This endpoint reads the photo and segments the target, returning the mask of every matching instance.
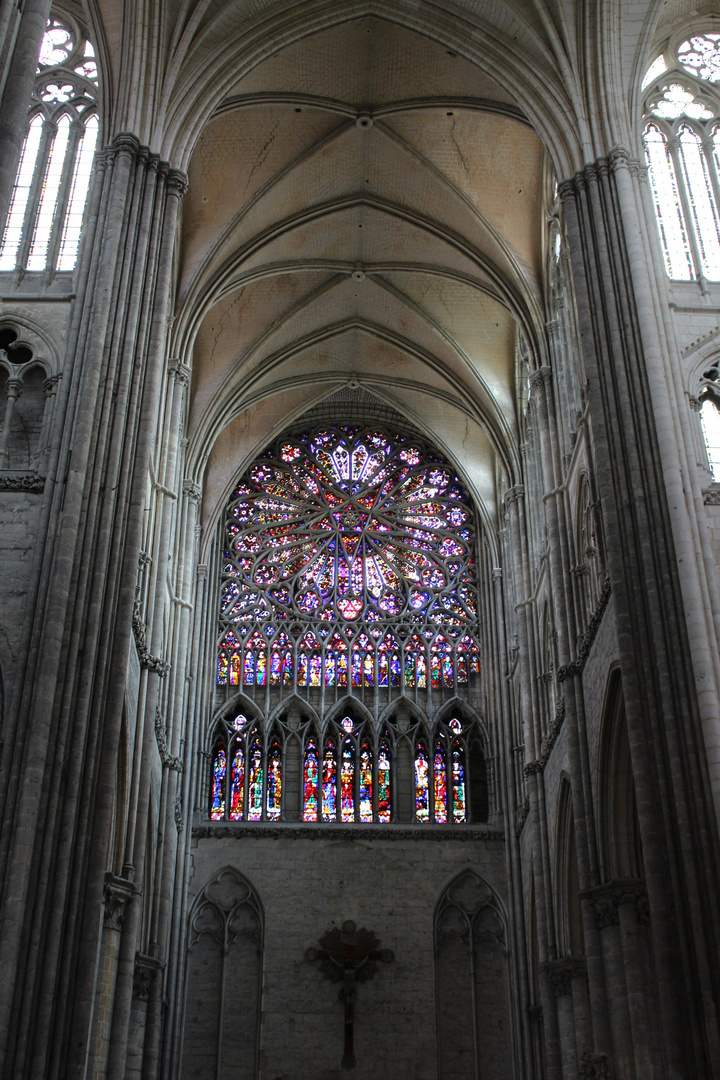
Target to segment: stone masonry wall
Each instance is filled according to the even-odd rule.
[[[424,827],[417,828],[417,838],[406,838],[412,830],[402,830],[402,838],[386,839],[378,832],[365,830],[355,838],[333,838],[333,829],[319,829],[316,839],[307,838],[309,828],[286,826],[281,830],[257,831],[257,836],[233,836],[232,827],[218,829],[220,836],[195,840],[189,905],[207,881],[227,864],[239,870],[255,887],[264,908],[265,924],[259,1077],[263,1080],[335,1080],[341,1076],[340,1064],[343,1048],[343,1009],[338,997],[338,985],[323,976],[319,964],[306,960],[305,953],[329,929],[350,919],[374,932],[383,948],[393,949],[394,961],[382,964],[374,978],[358,987],[355,1030],[355,1052],[359,1074],[371,1068],[373,1080],[434,1080],[438,1076],[433,934],[433,911],[444,888],[457,875],[470,866],[492,887],[506,905],[505,846],[501,837],[475,840],[470,829],[465,840],[423,838]],[[197,1061],[194,1075],[203,1076],[203,1062]]]

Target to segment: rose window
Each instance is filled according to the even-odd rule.
[[[475,576],[473,514],[467,494],[453,469],[415,438],[362,426],[323,427],[280,440],[247,470],[229,502],[225,533],[218,682],[249,685],[362,685],[449,686],[477,669],[477,604]]]

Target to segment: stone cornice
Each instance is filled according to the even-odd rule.
[[[192,829],[193,840],[210,839],[222,839],[245,840],[252,837],[259,840],[286,838],[329,841],[366,841],[371,840],[375,843],[382,840],[403,841],[423,841],[427,840],[493,843],[505,843],[504,832],[478,828],[471,825],[457,826],[441,825],[437,826],[427,825],[406,826],[390,824],[358,825],[324,824],[311,825],[290,823],[268,824],[259,822],[255,824],[231,823],[196,826]]]

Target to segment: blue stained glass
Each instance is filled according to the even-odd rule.
[[[227,759],[226,752],[223,746],[219,745],[216,750],[213,766],[213,779],[211,803],[211,819],[220,820],[224,818],[225,810],[225,784],[227,765]]]
[[[388,686],[389,674],[389,663],[387,653],[383,651],[380,654],[378,660],[378,685],[384,687]]]
[[[318,752],[314,740],[310,739],[306,747],[303,780],[303,821],[318,821],[318,789],[319,771]]]
[[[364,743],[361,750],[359,766],[359,783],[358,790],[359,816],[361,822],[373,822],[372,765],[372,756],[368,744]]]
[[[306,685],[308,680],[308,658],[306,653],[301,653],[298,655],[297,670],[297,685],[300,687]]]
[[[255,674],[255,658],[253,653],[248,649],[245,654],[244,669],[244,674],[243,681],[245,686],[251,686],[254,684]]]
[[[282,758],[280,748],[277,743],[273,743],[268,755],[267,768],[267,786],[266,815],[268,820],[276,820],[280,818],[282,802]]]
[[[248,820],[260,820],[262,815],[263,774],[262,749],[260,739],[257,735],[252,741],[248,757]]]
[[[352,656],[352,683],[353,687],[360,687],[362,684],[362,666],[363,658],[359,651],[354,650]]]
[[[416,748],[414,771],[415,777],[415,810],[417,820],[421,822],[429,821],[429,770],[427,757],[423,744],[418,744]]]
[[[271,654],[270,679],[270,685],[280,685],[281,681],[281,674],[282,660],[280,652],[277,650],[273,650]]]
[[[349,738],[344,740],[342,747],[341,768],[341,821],[346,822],[353,822],[355,815],[354,802],[354,787],[355,759],[353,742]]]
[[[325,683],[326,687],[331,687],[335,685],[336,671],[336,657],[331,653],[327,653],[325,659]]]
[[[337,768],[335,756],[335,745],[330,739],[326,745],[323,761],[322,794],[322,819],[327,822],[336,820],[337,812]]]
[[[381,742],[378,757],[378,821],[388,823],[391,819],[391,789],[390,776],[391,762],[389,746],[384,738]]]
[[[463,761],[463,749],[457,742],[452,749],[452,787],[453,821],[459,823],[466,821],[466,800],[465,771]]]
[[[233,758],[231,781],[230,811],[229,815],[231,820],[242,820],[244,808],[244,781],[245,777],[244,762],[244,753],[241,746],[237,746]]]

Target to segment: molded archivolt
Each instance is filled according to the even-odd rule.
[[[228,865],[208,882],[196,900],[189,917],[185,1013],[181,1076],[185,1080],[201,1077],[216,1080],[249,1080],[257,1076],[264,921],[262,905],[253,887],[239,871]]]

